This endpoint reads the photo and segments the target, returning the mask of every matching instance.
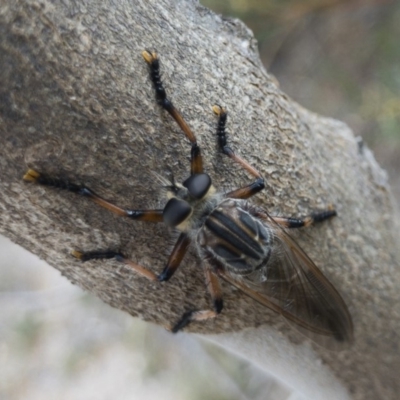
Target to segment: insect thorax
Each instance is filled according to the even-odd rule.
[[[270,228],[257,218],[245,201],[241,200],[226,199],[217,206],[208,216],[198,234],[197,242],[205,255],[233,273],[241,275],[246,275],[266,266],[271,256],[273,240],[273,234]]]

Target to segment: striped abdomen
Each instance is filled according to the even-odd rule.
[[[266,265],[270,257],[273,239],[273,235],[270,229],[247,211],[242,201],[228,199],[222,202],[208,217],[199,233],[199,245],[205,249],[207,253],[223,264],[225,268],[236,274],[248,274]]]

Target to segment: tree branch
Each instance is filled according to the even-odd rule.
[[[0,5],[0,129],[2,148],[0,194],[0,229],[2,233],[48,262],[74,283],[94,293],[113,306],[157,324],[174,323],[186,309],[207,307],[209,300],[194,252],[185,258],[184,263],[170,282],[162,284],[147,281],[114,261],[80,264],[69,255],[72,249],[86,250],[116,248],[153,271],[161,271],[175,238],[164,226],[128,221],[110,214],[74,194],[27,184],[21,180],[27,166],[89,186],[96,192],[124,207],[147,208],[163,205],[152,171],[165,177],[171,170],[178,182],[188,176],[190,145],[177,126],[155,102],[146,64],[140,55],[143,49],[155,49],[160,56],[165,85],[172,99],[196,134],[205,159],[205,169],[210,173],[217,188],[234,188],[249,182],[249,177],[228,159],[218,154],[215,141],[215,119],[210,106],[220,104],[229,110],[228,128],[232,147],[260,170],[267,181],[268,189],[254,201],[277,215],[302,215],[334,203],[340,216],[328,223],[308,230],[298,240],[343,295],[354,317],[356,343],[343,353],[331,353],[316,347],[317,356],[299,357],[307,347],[294,345],[276,331],[290,332],[278,317],[242,294],[224,285],[225,310],[214,322],[192,324],[187,330],[204,333],[225,333],[212,338],[227,347],[238,346],[235,338],[241,337],[237,351],[255,361],[254,349],[285,349],[285,357],[277,350],[272,360],[295,360],[297,368],[315,357],[321,357],[356,399],[394,398],[399,389],[398,374],[399,291],[398,254],[396,248],[397,224],[385,173],[380,170],[368,149],[357,140],[343,123],[318,116],[302,108],[279,90],[277,83],[262,67],[251,32],[240,21],[223,19],[192,1],[94,1],[78,5],[72,1],[9,1]],[[231,334],[252,327],[250,337],[245,333]],[[303,340],[292,332],[290,338],[298,342]],[[317,380],[308,375],[310,385],[316,384]],[[267,324],[261,331],[254,327]]]

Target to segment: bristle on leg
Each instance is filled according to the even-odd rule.
[[[222,107],[218,105],[214,105],[213,107],[212,105],[212,109],[214,113],[218,116],[220,116],[222,114],[226,114],[226,110]]]
[[[75,250],[74,249],[71,253],[72,256],[80,260],[83,260],[83,253]]]
[[[155,52],[151,52],[147,50],[144,50],[142,53],[142,55],[144,59],[148,64],[152,64],[154,61],[158,59],[157,54]]]
[[[28,169],[24,176],[23,175],[23,180],[31,182],[33,182],[37,183],[39,176],[40,178],[40,173],[32,169]]]

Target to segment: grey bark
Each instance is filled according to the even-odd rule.
[[[177,320],[186,309],[209,307],[209,298],[204,286],[202,272],[192,252],[168,284],[150,283],[114,261],[80,264],[69,255],[72,249],[118,248],[137,262],[155,271],[162,269],[176,236],[162,225],[149,225],[121,219],[70,193],[28,184],[21,180],[27,166],[89,186],[101,195],[124,207],[139,208],[161,207],[163,202],[151,171],[166,176],[171,170],[178,181],[188,176],[190,146],[173,121],[156,104],[141,51],[145,48],[156,49],[160,56],[165,84],[171,97],[197,135],[205,160],[205,167],[219,189],[235,188],[249,182],[249,177],[229,160],[218,154],[215,142],[215,118],[211,110],[212,104],[223,104],[229,111],[229,140],[234,149],[262,172],[267,180],[267,189],[253,201],[276,215],[304,215],[333,202],[340,215],[334,220],[303,232],[298,241],[343,295],[354,318],[355,344],[339,354],[315,347],[316,356],[325,362],[355,399],[395,398],[399,390],[399,256],[397,248],[398,225],[386,175],[375,162],[371,153],[343,123],[316,115],[304,109],[279,90],[276,80],[265,71],[260,62],[252,34],[240,21],[221,18],[193,1],[87,1],[8,1],[0,4],[0,118],[1,151],[0,232],[46,261],[79,286],[94,293],[111,305],[148,321],[163,325]],[[225,308],[219,319],[203,324],[192,324],[187,330],[232,339],[233,333],[248,328],[262,341],[255,327],[266,324],[274,332],[283,332],[273,340],[285,338],[290,329],[278,317],[228,286],[223,284]],[[304,340],[292,332],[289,337],[299,343]],[[244,345],[238,352],[246,356]],[[266,335],[266,343],[274,337]]]

